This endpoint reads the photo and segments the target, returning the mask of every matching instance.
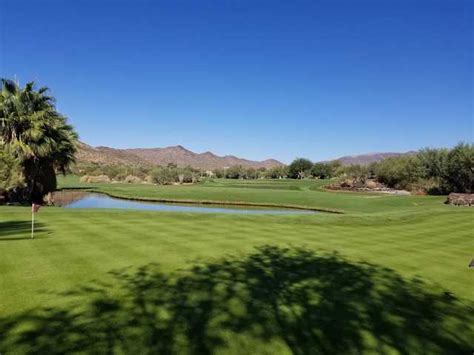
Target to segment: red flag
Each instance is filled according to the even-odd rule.
[[[32,203],[32,213],[37,213],[41,206],[40,204]]]

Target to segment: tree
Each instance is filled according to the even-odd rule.
[[[288,174],[288,167],[281,165],[270,168],[270,169],[267,170],[265,176],[269,178],[276,179],[281,179],[287,176]]]
[[[342,164],[339,160],[334,160],[328,163],[330,167],[332,176],[333,177],[341,175],[344,173],[344,168]]]
[[[178,179],[180,183],[193,183],[198,179],[199,175],[199,171],[194,169],[190,166],[186,166],[186,167],[177,169],[178,173]]]
[[[433,178],[438,179],[442,177],[445,173],[449,149],[440,149],[424,148],[417,153],[417,157],[424,169],[423,174],[425,178]]]
[[[157,167],[150,172],[150,178],[151,182],[162,185],[169,185],[179,181],[179,174],[177,169],[172,167]]]
[[[449,192],[461,192],[472,193],[474,190],[474,144],[460,143],[447,154],[446,168],[443,175],[443,182],[446,186]]]
[[[226,169],[226,176],[224,177],[231,179],[244,179],[246,176],[246,172],[244,167],[240,165],[236,165]]]
[[[267,168],[263,167],[261,167],[257,169],[256,170],[255,178],[258,179],[264,179],[267,175]]]
[[[256,179],[258,176],[257,171],[256,169],[252,167],[247,167],[245,171],[245,178],[248,179]]]
[[[322,179],[327,179],[332,177],[333,175],[333,171],[331,165],[327,163],[315,163],[312,168],[311,170],[311,174],[315,177]]]
[[[412,185],[418,182],[423,178],[424,174],[423,166],[420,160],[417,156],[402,156],[400,157],[394,157],[388,158],[382,161],[375,166],[375,172],[378,181],[390,187],[405,189],[410,189]]]
[[[28,83],[22,88],[16,82],[2,78],[0,96],[0,145],[11,153],[12,157],[19,160],[26,185],[15,197],[20,200],[32,202],[42,202],[43,196],[56,189],[56,172],[66,173],[71,163],[73,163],[76,150],[77,136],[72,127],[67,123],[67,119],[56,110],[54,98],[47,95],[48,88],[43,87],[36,90],[33,82]]]
[[[224,169],[217,168],[212,171],[215,177],[218,178],[225,178],[225,173]]]
[[[313,164],[310,160],[302,158],[296,158],[289,166],[289,176],[292,178],[297,178],[302,179],[309,174],[310,171],[313,166]]]

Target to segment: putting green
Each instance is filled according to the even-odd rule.
[[[304,216],[257,216],[110,210],[71,210],[44,206],[37,215],[37,231],[35,240],[29,240],[30,208],[0,206],[0,269],[2,273],[0,280],[0,352],[93,352],[142,353],[146,349],[153,352],[238,353],[244,351],[264,353],[358,352],[443,352],[472,351],[474,291],[474,270],[467,267],[474,253],[473,210],[443,205],[443,197],[413,196],[379,196],[321,191],[321,182],[273,181],[244,182],[218,181],[202,185],[160,187],[144,185],[108,184],[94,186],[97,190],[121,196],[156,198],[258,202],[307,206],[343,210],[345,215],[323,214]],[[60,181],[64,187],[79,186],[76,178]]]

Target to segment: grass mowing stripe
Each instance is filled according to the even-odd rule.
[[[442,197],[411,196],[399,198],[325,192],[311,182],[271,182],[272,189],[263,185],[245,189],[247,182],[230,187],[221,181],[218,186],[162,187],[132,185],[100,185],[97,189],[133,196],[193,199],[228,199],[275,203],[290,203],[345,209],[346,215],[274,216],[230,215],[108,210],[72,210],[57,208],[42,208],[38,216],[38,238],[33,241],[26,239],[29,234],[30,208],[14,207],[0,207],[0,267],[3,271],[0,281],[0,330],[2,317],[15,317],[20,313],[46,305],[56,310],[67,309],[70,299],[63,293],[84,286],[96,286],[101,282],[112,283],[108,301],[116,300],[121,308],[125,305],[116,286],[127,279],[117,280],[108,272],[115,270],[135,270],[154,264],[166,275],[173,271],[181,271],[199,263],[216,262],[220,267],[210,272],[207,288],[223,269],[241,265],[246,270],[254,270],[263,254],[255,253],[255,246],[271,245],[289,248],[292,254],[299,246],[312,255],[308,261],[301,254],[297,260],[290,259],[280,248],[264,257],[273,260],[274,267],[262,281],[266,283],[252,295],[252,302],[261,302],[263,295],[279,295],[272,283],[282,279],[284,295],[295,296],[298,310],[281,298],[283,317],[289,312],[306,325],[305,329],[284,317],[295,328],[286,328],[286,333],[292,336],[304,336],[306,330],[314,331],[328,341],[335,335],[339,343],[347,338],[344,331],[354,331],[347,325],[354,324],[368,330],[348,313],[339,319],[337,315],[351,309],[351,304],[363,306],[373,301],[374,313],[384,317],[384,310],[398,304],[397,313],[389,317],[401,317],[412,326],[395,330],[411,341],[423,340],[434,354],[449,350],[443,345],[433,343],[447,334],[457,334],[459,339],[465,339],[470,321],[462,320],[463,327],[451,326],[453,319],[437,324],[449,311],[434,314],[436,307],[425,304],[400,312],[407,297],[414,304],[444,290],[452,292],[455,298],[468,304],[474,303],[472,286],[474,275],[466,265],[474,250],[472,237],[474,210],[444,206]],[[274,335],[275,342],[265,342],[257,336],[249,336],[250,328],[245,328],[247,333],[228,332],[228,345],[222,345],[222,352],[238,352],[243,348],[230,346],[240,338],[249,348],[265,346],[269,353],[289,351],[282,332]],[[380,305],[368,295],[359,299],[353,292],[360,282],[388,286],[391,292]],[[207,291],[196,296],[186,310],[206,311],[213,299],[202,299]],[[424,281],[423,288],[417,291],[416,296],[402,295],[414,276]],[[316,278],[319,289],[314,289],[311,278],[305,280],[304,286],[297,284],[287,289],[284,284],[309,272],[309,276]],[[432,322],[430,337],[421,339],[414,329],[426,319]],[[358,262],[370,263],[381,279],[364,279],[367,271]],[[313,255],[337,252],[338,268],[333,268],[328,260]],[[313,324],[309,318],[298,318],[299,312],[306,309],[317,315],[318,322]],[[267,299],[260,306],[248,313],[262,315],[271,299]],[[261,274],[257,272],[242,279],[241,283],[256,282]],[[92,307],[93,295],[81,295],[78,300]],[[307,295],[298,294],[299,290],[312,290],[312,296],[303,303],[297,303]],[[393,350],[397,343],[391,334],[384,333],[392,342],[387,347]],[[379,333],[403,323],[392,323],[378,329]],[[386,268],[392,269],[397,281],[384,274]],[[233,262],[226,264],[221,261],[228,255],[233,255]],[[334,311],[318,308],[323,304],[334,306]],[[421,352],[422,348],[411,347],[405,343],[412,352]],[[358,309],[355,313],[370,317],[366,311]],[[343,302],[345,295],[350,295],[351,303]],[[226,302],[216,305],[221,313]],[[464,310],[456,319],[470,315]],[[201,320],[202,313],[196,313],[194,320]],[[231,319],[238,317],[237,309],[233,311]],[[215,328],[201,328],[219,334]],[[264,326],[263,317],[255,326]],[[186,324],[196,331],[191,320]],[[377,334],[367,331],[369,339]],[[306,270],[304,262],[309,262],[311,267]],[[323,309],[328,322],[320,314]],[[49,322],[47,329],[57,323]],[[199,299],[210,303],[199,304]],[[440,318],[429,318],[432,313]],[[154,291],[163,289],[155,285]],[[273,323],[271,329],[279,329]],[[56,329],[60,335],[64,329]]]

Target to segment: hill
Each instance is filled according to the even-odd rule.
[[[106,147],[93,147],[82,142],[80,142],[78,151],[76,154],[76,158],[77,162],[81,163],[96,163],[100,164],[123,165],[150,165],[150,163],[143,159],[129,152],[123,150]]]
[[[76,156],[78,162],[121,165],[160,165],[165,166],[169,164],[175,164],[180,167],[189,166],[194,168],[209,169],[223,168],[238,165],[257,168],[263,167],[268,168],[284,165],[282,162],[274,159],[269,159],[262,161],[256,161],[240,158],[232,155],[220,156],[208,151],[203,153],[196,153],[187,149],[180,145],[161,148],[145,148],[117,149],[103,146],[93,147],[80,141],[78,152]],[[358,164],[363,165],[381,161],[387,158],[415,154],[411,151],[405,153],[389,152],[344,156],[333,160],[338,160],[345,166]]]
[[[414,154],[416,153],[411,151],[404,153],[389,152],[383,153],[373,153],[357,155],[348,156],[344,156],[334,160],[340,161],[342,165],[346,166],[351,165],[360,165],[364,166],[372,163],[381,161],[387,158]]]
[[[223,168],[238,165],[257,168],[263,167],[268,168],[279,166],[284,164],[274,159],[269,159],[262,161],[257,161],[249,160],[230,155],[222,156],[218,156],[211,152],[197,153],[191,151],[179,145],[162,148],[149,148],[117,149],[103,146],[93,147],[81,142],[79,146],[79,150],[76,156],[78,162],[82,162],[106,164],[135,165],[162,165],[175,164],[180,167],[189,166],[194,168],[209,169]]]

